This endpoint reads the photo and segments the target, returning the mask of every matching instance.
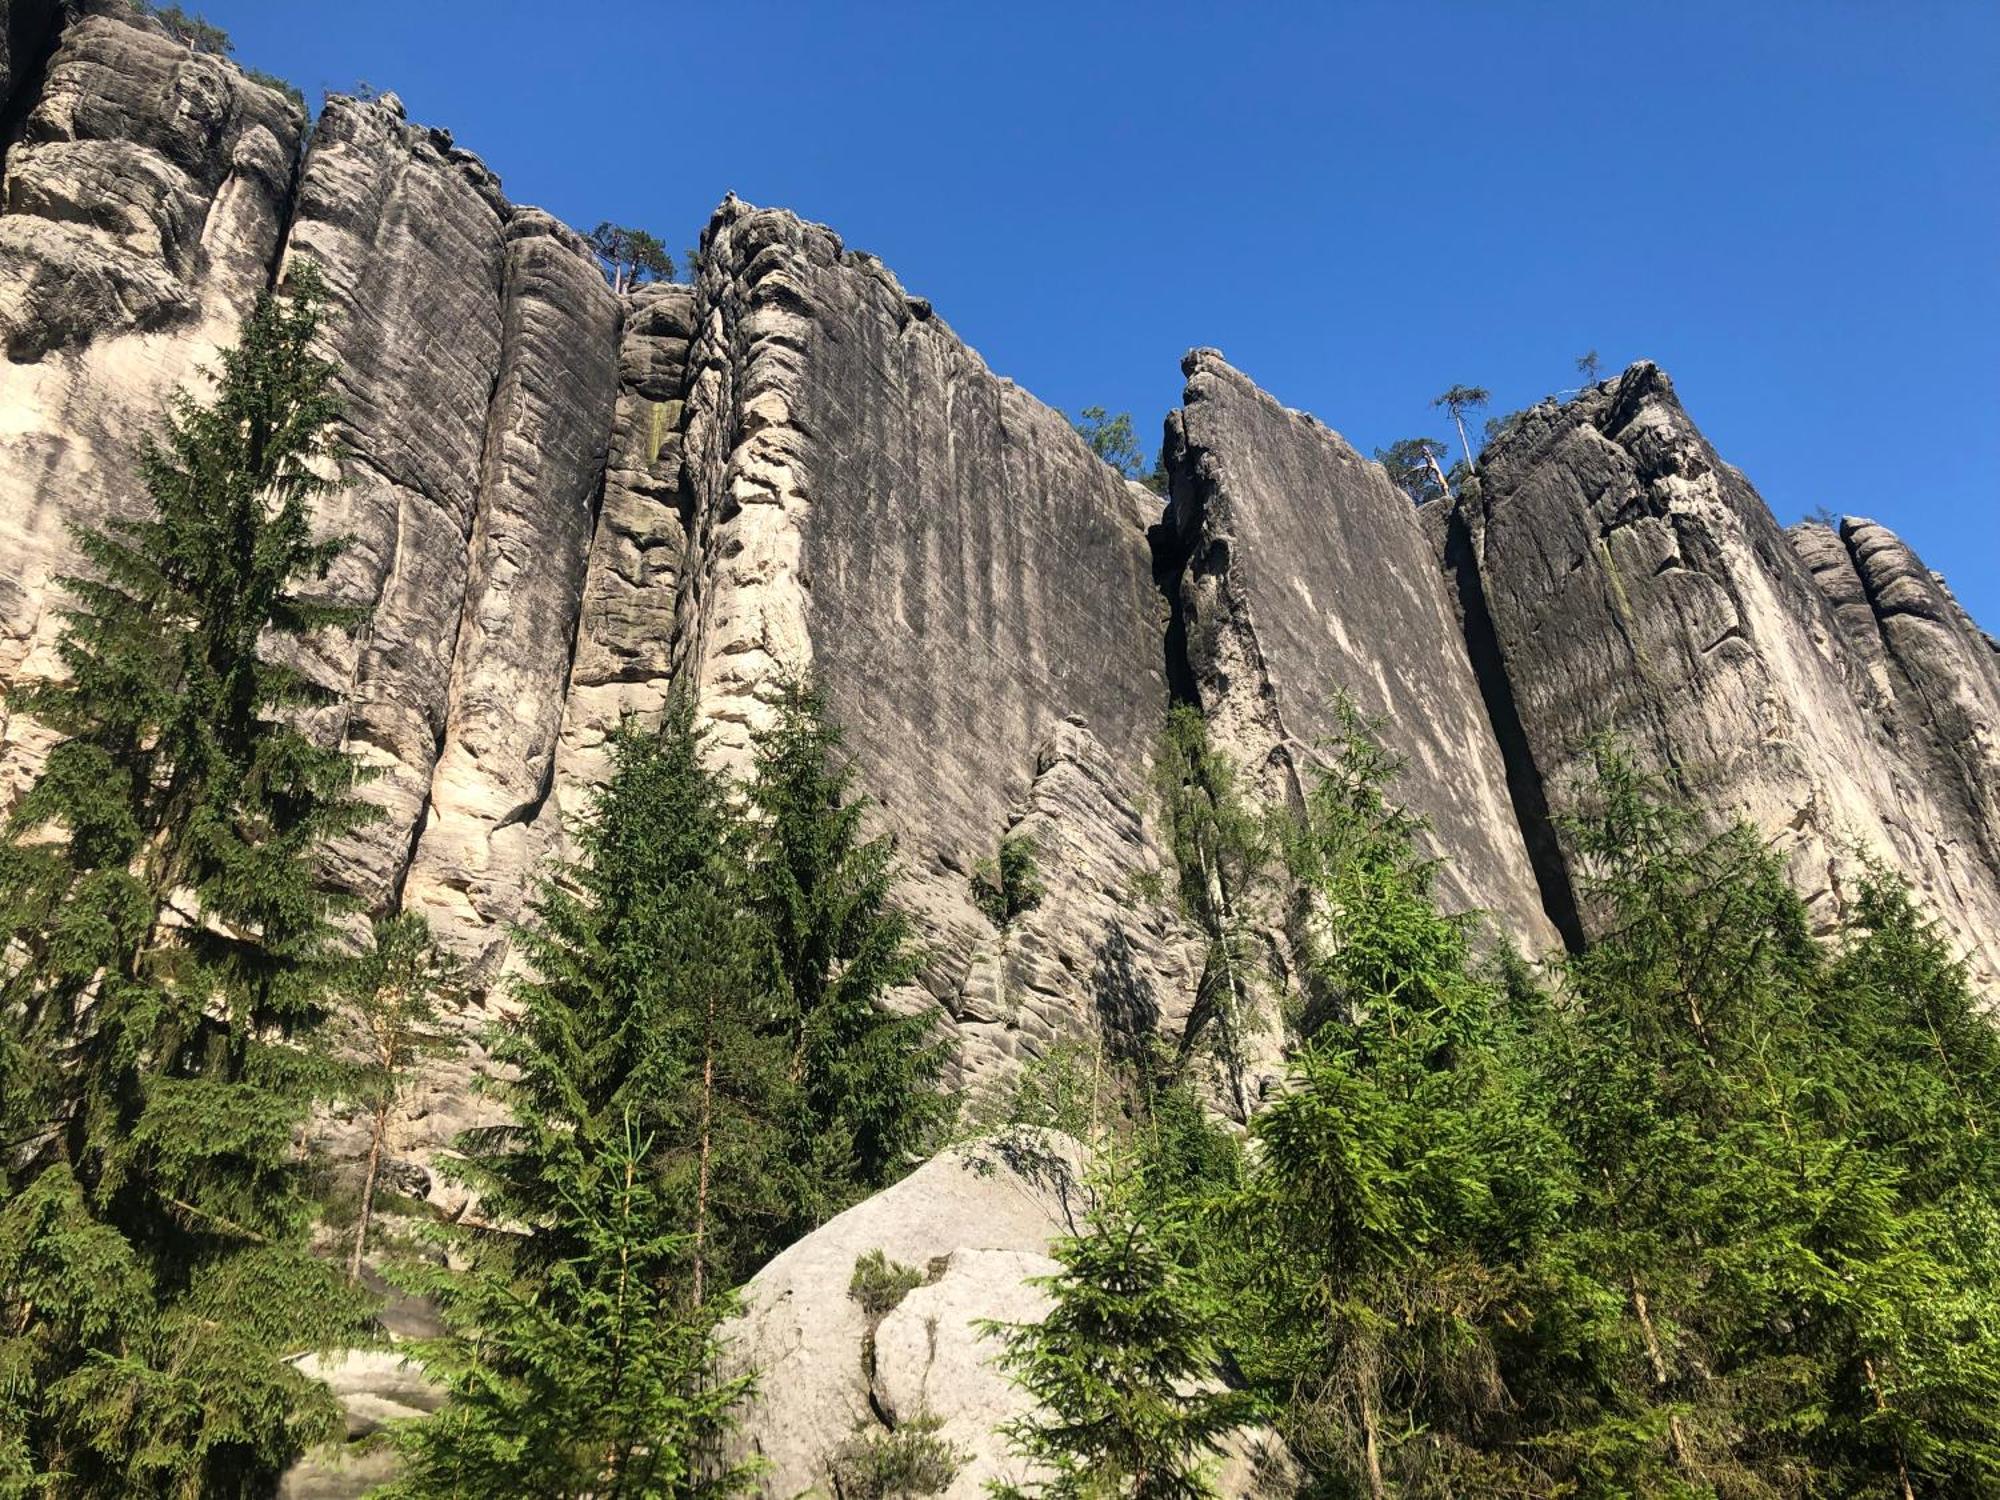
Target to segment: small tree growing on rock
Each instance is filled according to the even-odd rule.
[[[1448,412],[1457,429],[1461,444],[1463,461],[1469,470],[1474,460],[1465,425],[1466,413],[1485,408],[1492,396],[1488,388],[1456,384],[1432,400],[1433,407]]]
[[[1417,506],[1434,499],[1449,497],[1450,492],[1439,456],[1447,447],[1442,441],[1426,437],[1399,440],[1385,449],[1377,447],[1373,457],[1385,470],[1392,483]]]
[[[1200,1500],[1216,1493],[1203,1473],[1232,1432],[1256,1418],[1254,1398],[1220,1386],[1211,1333],[1220,1315],[1198,1275],[1178,1262],[1138,1214],[1128,1188],[1113,1187],[1079,1235],[1057,1241],[1051,1251],[1062,1270],[1040,1281],[1055,1301],[1041,1324],[984,1324],[1006,1342],[1001,1361],[1039,1409],[1002,1427],[1015,1452],[1052,1474],[1045,1482],[992,1485],[997,1500]]]
[[[646,230],[601,221],[587,236],[588,242],[600,261],[614,291],[621,294],[646,281],[671,279],[675,273],[672,257],[658,238]]]
[[[355,1093],[370,1117],[370,1140],[360,1188],[359,1208],[348,1270],[350,1283],[359,1279],[390,1120],[397,1104],[420,1075],[426,1060],[452,1051],[452,1039],[438,1032],[439,1009],[459,995],[463,978],[460,966],[438,947],[422,915],[403,913],[374,922],[372,948],[354,963],[346,984],[362,1047],[362,1060],[355,1074]]]
[[[1045,893],[1039,872],[1039,845],[1031,836],[1016,834],[1002,837],[996,858],[976,862],[971,879],[975,903],[997,926],[1005,926],[1022,913],[1039,905]]]

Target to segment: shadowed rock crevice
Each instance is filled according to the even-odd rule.
[[[0,0],[0,170],[4,170],[9,153],[32,104],[39,96],[68,14],[60,0]]]
[[[1473,539],[1460,509],[1448,501],[1436,501],[1449,508],[1446,516],[1445,569],[1455,593],[1469,663],[1503,762],[1508,791],[1545,913],[1569,952],[1581,951],[1585,939],[1572,879],[1550,812],[1547,791],[1524,729],[1472,555]]]

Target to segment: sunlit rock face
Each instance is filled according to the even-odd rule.
[[[0,685],[54,672],[61,595],[53,580],[77,564],[68,527],[137,514],[145,502],[137,477],[140,448],[175,388],[193,383],[268,281],[281,242],[304,115],[285,95],[250,81],[225,61],[193,54],[116,0],[71,8],[59,28],[56,6],[15,0],[0,10],[0,31],[7,39],[4,119],[11,128],[0,173]],[[41,728],[11,716],[0,699],[0,802],[16,796],[48,748]]]
[[[844,725],[876,827],[895,838],[926,966],[900,1004],[936,1013],[975,1091],[1065,1043],[1180,1038],[1200,945],[1173,910],[1149,767],[1169,703],[1193,701],[1267,801],[1295,800],[1349,701],[1406,763],[1396,793],[1427,821],[1443,899],[1530,954],[1586,933],[1562,823],[1588,778],[1587,740],[1608,731],[1717,815],[1743,812],[1777,835],[1817,912],[1832,917],[1865,850],[1905,872],[1990,986],[2000,966],[2000,693],[1994,648],[1910,550],[1870,521],[1781,532],[1747,481],[1712,452],[1652,365],[1511,420],[1460,497],[1414,512],[1333,430],[1267,396],[1210,350],[1188,356],[1185,400],[1168,424],[1169,505],[1098,462],[1063,417],[987,367],[925,302],[827,228],[728,199],[711,220],[692,281],[614,294],[571,229],[506,197],[495,174],[442,130],[410,123],[396,97],[329,99],[317,119],[224,60],[191,52],[120,0],[12,1],[0,15],[6,143],[0,236],[0,683],[54,672],[61,573],[77,560],[66,530],[140,509],[139,449],[176,387],[192,390],[260,292],[285,292],[309,259],[329,289],[324,349],[337,368],[341,482],[320,523],[352,541],[323,588],[370,611],[368,625],[303,647],[300,664],[338,696],[314,727],[370,765],[380,818],[331,852],[330,875],[376,909],[420,909],[495,994],[517,923],[604,772],[604,739],[623,715],[655,718],[676,689],[695,698],[718,760],[740,771],[784,676],[814,673]],[[1009,835],[1043,846],[1045,903],[998,925],[971,900],[970,874]],[[45,730],[0,717],[0,795],[11,801],[42,758]],[[461,1121],[440,1099],[429,1135]]]
[[[873,258],[846,250],[831,230],[729,201],[705,237],[682,404],[680,446],[688,557],[675,627],[682,671],[725,758],[741,765],[748,731],[766,718],[778,677],[809,668],[828,693],[881,824],[899,841],[906,901],[919,913],[928,955],[919,1002],[939,1005],[958,1033],[967,1070],[999,1074],[1061,1039],[1095,1035],[1113,969],[1150,1015],[1174,1008],[1184,965],[1160,901],[1127,898],[1161,858],[1142,806],[1149,759],[1168,705],[1161,643],[1165,620],[1145,533],[1157,502],[1094,458],[1063,417],[995,374]],[[972,903],[969,875],[1030,818],[1057,896],[1017,930],[1003,933]],[[1048,827],[1047,805],[1067,798],[1078,816],[1060,828]],[[1076,768],[1074,785],[1057,786],[1057,763]]]
[[[1585,938],[1592,920],[1563,820],[1588,796],[1591,739],[1607,732],[1708,815],[1746,815],[1778,841],[1820,919],[1836,917],[1866,856],[1903,873],[1991,993],[2000,974],[2000,657],[1933,572],[1873,521],[1779,528],[1747,480],[1714,453],[1651,364],[1510,420],[1459,497],[1414,510],[1330,427],[1281,405],[1212,351],[1193,352],[1167,438],[1167,504],[1099,462],[1062,416],[995,372],[883,266],[824,227],[729,198],[709,222],[691,280],[614,293],[573,230],[506,197],[489,167],[389,96],[329,99],[317,117],[223,59],[194,54],[122,0],[0,0],[0,688],[53,673],[72,527],[142,513],[139,454],[176,388],[193,393],[260,293],[286,294],[310,260],[329,292],[322,348],[337,370],[341,485],[318,519],[352,543],[322,588],[371,612],[365,628],[305,643],[297,662],[336,696],[311,727],[369,764],[380,818],[330,852],[329,876],[376,911],[421,910],[477,977],[462,1054],[430,1075],[390,1130],[391,1173],[411,1195],[452,1202],[431,1161],[458,1129],[490,1117],[478,1033],[504,999],[513,930],[602,780],[609,731],[689,693],[719,762],[739,773],[787,675],[813,673],[841,720],[874,828],[893,838],[925,965],[898,1005],[933,1014],[971,1096],[1001,1092],[1023,1066],[1074,1043],[1115,1056],[1184,1040],[1203,946],[1176,911],[1150,766],[1171,703],[1194,703],[1262,800],[1294,802],[1351,702],[1405,763],[1395,794],[1427,821],[1443,900],[1531,955]],[[1050,1233],[937,1163],[782,1257],[759,1282],[811,1287],[842,1351],[838,1381],[775,1386],[759,1443],[804,1475],[854,1426],[948,1396],[965,1423],[1001,1389],[966,1329],[976,1318],[1030,1315]],[[932,1276],[877,1332],[878,1366],[864,1381],[840,1276],[878,1238]],[[1001,923],[972,900],[971,874],[1009,836],[1038,848],[1042,901]],[[0,807],[12,803],[43,760],[48,735],[0,702]],[[343,1365],[357,1411],[411,1395],[392,1360]],[[1275,1024],[1256,1049],[1248,1101],[1277,1085],[1285,1040]],[[965,1484],[1000,1470],[989,1427],[960,1426],[977,1454]],[[359,1149],[358,1122],[329,1115],[320,1131],[338,1155]],[[341,1494],[348,1480],[316,1470],[309,1493]],[[775,1301],[755,1338],[784,1334]]]
[[[1210,350],[1196,350],[1182,363],[1187,380],[1182,407],[1168,419],[1168,457],[1173,496],[1162,527],[1189,687],[1208,719],[1213,740],[1258,777],[1268,798],[1294,802],[1326,758],[1344,704],[1379,726],[1380,739],[1405,763],[1395,792],[1429,823],[1429,845],[1444,861],[1439,894],[1452,908],[1485,910],[1501,933],[1532,954],[1556,944],[1509,791],[1504,759],[1467,651],[1454,596],[1416,511],[1375,465],[1312,416],[1283,407]]]
[[[1607,732],[1692,803],[1719,816],[1744,815],[1779,841],[1799,889],[1827,921],[1851,894],[1863,854],[1905,874],[1990,989],[2000,968],[2000,861],[1996,861],[1991,774],[1995,701],[1992,650],[1929,573],[1881,528],[1850,520],[1837,538],[1811,527],[1788,540],[1746,478],[1717,455],[1689,419],[1663,372],[1644,363],[1562,405],[1549,401],[1517,416],[1489,448],[1453,515],[1449,555],[1504,677],[1533,777],[1555,816],[1578,809],[1590,778],[1589,740]]]

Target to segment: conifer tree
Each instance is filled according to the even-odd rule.
[[[1493,1451],[1485,1436],[1505,1405],[1499,1375],[1502,1342],[1519,1315],[1523,1267],[1557,1224],[1573,1191],[1564,1144],[1527,1098],[1508,1057],[1507,1025],[1496,989],[1474,971],[1466,922],[1440,914],[1430,896],[1431,867],[1413,848],[1421,824],[1394,806],[1385,790],[1397,767],[1349,710],[1283,840],[1286,871],[1300,892],[1300,957],[1309,994],[1308,1038],[1295,1055],[1284,1091],[1251,1125],[1256,1147],[1242,1188],[1214,1203],[1213,1269],[1224,1285],[1242,1367],[1276,1409],[1278,1426],[1310,1471],[1356,1494],[1538,1493],[1543,1479],[1532,1460]]]
[[[1001,1362],[1039,1407],[1002,1428],[1018,1455],[1051,1474],[1045,1482],[991,1486],[1001,1500],[1201,1500],[1216,1493],[1206,1474],[1230,1434],[1257,1416],[1253,1398],[1218,1381],[1219,1357],[1212,1338],[1221,1310],[1203,1280],[1175,1257],[1138,1211],[1130,1182],[1110,1188],[1079,1234],[1058,1240],[1050,1251],[1062,1270],[1042,1280],[1054,1303],[1041,1323],[987,1326],[1006,1341]]]
[[[493,1052],[514,1074],[502,1091],[513,1121],[462,1137],[457,1175],[479,1195],[478,1221],[439,1230],[463,1269],[416,1270],[412,1284],[437,1298],[448,1328],[422,1355],[445,1374],[450,1397],[438,1413],[398,1432],[410,1475],[391,1494],[695,1495],[732,1493],[734,1480],[705,1478],[738,1387],[714,1382],[714,1327],[730,1308],[729,1291],[781,1242],[798,1198],[784,1130],[793,1095],[774,1007],[760,984],[762,954],[747,904],[744,834],[725,779],[704,765],[690,705],[675,699],[657,732],[628,721],[610,737],[612,775],[575,831],[581,857],[552,874],[520,939],[530,972],[518,988],[519,1013],[494,1037]]]
[[[894,867],[888,839],[863,837],[866,803],[853,795],[854,770],[842,757],[842,736],[818,691],[800,679],[782,683],[775,720],[756,736],[749,891],[766,944],[766,981],[789,1055],[787,1075],[797,1090],[791,1145],[805,1195],[800,1228],[810,1228],[901,1173],[941,1120],[946,1102],[937,1085],[946,1057],[929,1013],[899,1014],[884,1004],[891,992],[915,979],[919,961],[906,916],[888,903]]]
[[[328,990],[327,905],[313,857],[318,844],[360,822],[349,759],[306,738],[286,715],[322,697],[259,645],[354,620],[306,594],[344,545],[312,535],[312,501],[326,489],[331,368],[312,352],[322,298],[312,266],[297,265],[286,296],[261,296],[235,347],[220,354],[211,401],[176,396],[162,434],[142,454],[150,512],[76,535],[89,573],[73,579],[59,652],[67,678],[16,690],[12,704],[62,737],[0,837],[0,910],[10,954],[0,994],[9,1135],[0,1196],[0,1472],[8,1483],[54,1496],[255,1494],[303,1446],[338,1429],[332,1398],[289,1358],[359,1337],[364,1309],[333,1268],[307,1254],[304,1166],[294,1138],[320,1075],[304,1042],[321,1018]]]
[[[395,1108],[428,1060],[451,1051],[453,1040],[439,1029],[441,1007],[457,998],[463,982],[461,966],[439,948],[421,914],[405,912],[373,921],[371,947],[341,975],[344,1006],[356,1028],[361,1055],[345,1089],[368,1111],[369,1147],[363,1168],[354,1236],[348,1263],[349,1282],[358,1281],[366,1251],[389,1122]]]
[[[685,1206],[690,1299],[711,1286],[733,1286],[782,1243],[800,1193],[782,1125],[793,1108],[789,1039],[780,1035],[778,1004],[766,989],[759,929],[749,910],[745,834],[726,779],[706,766],[690,704],[676,698],[657,733],[627,722],[611,737],[612,776],[576,833],[582,856],[548,881],[520,941],[530,974],[519,989],[520,1016],[496,1041],[496,1054],[520,1074],[509,1094],[518,1123],[469,1140],[474,1183],[501,1213],[542,1224],[554,1205],[542,1158],[567,1151],[571,1133],[586,1128],[606,1137],[627,1114],[653,1148],[653,1168],[672,1201]],[[561,1237],[544,1234],[534,1253],[551,1263],[568,1249]]]
[[[479,1250],[467,1272],[422,1272],[415,1283],[436,1297],[450,1331],[415,1345],[410,1352],[450,1394],[436,1415],[403,1424],[392,1435],[405,1463],[397,1480],[373,1492],[381,1500],[453,1500],[467,1496],[533,1495],[538,1500],[594,1500],[609,1495],[641,1500],[689,1500],[743,1493],[748,1473],[716,1461],[717,1446],[750,1382],[716,1377],[713,1331],[728,1299],[691,1309],[685,1288],[690,1251],[681,1207],[670,1201],[654,1167],[655,1150],[624,1110],[615,1122],[588,1122],[566,1139],[551,1139],[541,1160],[547,1217],[535,1230],[564,1247],[530,1279],[506,1254]]]

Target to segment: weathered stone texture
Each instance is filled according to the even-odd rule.
[[[1008,1451],[1000,1426],[1031,1411],[1031,1401],[994,1361],[1000,1344],[981,1330],[982,1322],[1034,1322],[1046,1313],[1048,1294],[1030,1282],[1060,1270],[1048,1253],[1053,1239],[1078,1231],[1088,1208],[1078,1143],[1053,1132],[1018,1131],[946,1151],[894,1186],[835,1218],[773,1259],[743,1290],[741,1318],[725,1327],[734,1363],[760,1372],[736,1435],[737,1457],[756,1457],[768,1465],[757,1481],[759,1494],[772,1498],[837,1493],[829,1468],[844,1445],[884,1437],[915,1416],[939,1418],[939,1434],[963,1459],[941,1500],[978,1500],[990,1480],[1021,1482],[1041,1477]],[[1291,1494],[1297,1477],[1280,1443],[1268,1432],[1252,1431],[1233,1441],[1216,1473],[1219,1494],[1234,1497]],[[876,1251],[924,1274],[924,1282],[873,1323],[850,1292],[857,1259]]]
[[[551,786],[579,605],[616,394],[619,304],[576,234],[538,210],[518,210],[507,223],[500,366],[490,405],[441,753],[431,779],[428,818],[404,885],[404,904],[429,914],[434,929],[460,950],[498,949],[533,883],[543,842],[536,818]]]
[[[337,367],[343,485],[323,508],[324,525],[353,539],[329,580],[333,595],[373,607],[370,622],[356,637],[330,640],[316,671],[346,699],[343,741],[378,774],[364,793],[384,814],[340,849],[340,878],[374,902],[395,891],[425,813],[433,770],[442,745],[485,445],[487,412],[501,358],[506,205],[491,174],[441,132],[408,124],[394,94],[372,101],[332,98],[319,118],[302,172],[286,261],[310,256],[328,289],[327,352]]]
[[[1973,833],[1979,820],[1965,787],[1939,780],[1878,712],[1885,663],[1848,642],[1869,636],[1845,572],[1824,556],[1800,557],[1745,478],[1720,460],[1688,419],[1663,373],[1642,363],[1566,404],[1536,406],[1490,446],[1458,506],[1458,566],[1470,570],[1548,806],[1557,814],[1575,807],[1591,772],[1587,741],[1608,731],[1705,809],[1746,815],[1778,839],[1802,892],[1830,918],[1853,875],[1850,844],[1885,857],[1948,925],[1986,986],[2000,970],[2000,882]],[[1865,541],[1853,545],[1857,573],[1876,617],[1895,610],[1875,598],[1900,592],[1921,610],[1944,614],[1925,574],[1883,548],[1871,555]],[[1943,733],[1970,762],[1984,751],[1971,727]],[[1949,642],[1954,672],[1970,632]]]
[[[1201,958],[1188,930],[1162,903],[1175,877],[1122,771],[1088,727],[1073,718],[1057,725],[1037,753],[1035,778],[1005,836],[1027,839],[1036,848],[1043,891],[1040,901],[998,932],[976,911],[968,918],[955,904],[924,914],[926,939],[947,931],[957,916],[973,954],[951,1004],[963,1072],[987,1090],[1005,1085],[1018,1064],[1066,1044],[1133,1060],[1145,1057],[1151,1038],[1177,1038],[1185,1030]]]
[[[83,6],[56,39],[37,93],[18,101],[19,135],[8,146],[0,192],[0,582],[0,684],[51,672],[61,596],[52,581],[77,561],[66,528],[135,513],[145,502],[137,471],[139,449],[175,387],[192,383],[264,285],[282,230],[291,164],[304,122],[294,104],[216,59],[196,56],[120,4]],[[9,720],[0,701],[0,803],[9,802],[47,747],[39,727]],[[2,20],[12,27],[33,9],[17,5]]]
[[[884,827],[895,831],[907,877],[905,899],[922,914],[930,956],[924,984],[939,1004],[982,1025],[995,1018],[963,1003],[975,948],[999,937],[971,903],[967,877],[1017,817],[1049,732],[1067,718],[1082,719],[1108,755],[1123,803],[1136,808],[1167,699],[1160,642],[1164,622],[1145,535],[1151,501],[1092,455],[1062,416],[995,375],[871,257],[846,251],[831,230],[729,200],[706,235],[682,428],[692,567],[682,586],[678,628],[688,675],[721,752],[740,761],[748,729],[763,719],[778,674],[810,668],[827,690]],[[1039,1051],[1038,1043],[988,1033],[983,1049]],[[1086,947],[1109,936],[1080,929],[1069,936]]]
[[[1446,904],[1489,912],[1501,931],[1533,954],[1555,946],[1558,937],[1542,906],[1510,797],[1504,765],[1437,557],[1418,515],[1376,466],[1310,415],[1285,409],[1210,349],[1186,357],[1184,405],[1168,419],[1167,458],[1173,498],[1161,527],[1161,545],[1191,681],[1215,741],[1259,780],[1268,799],[1294,805],[1327,739],[1338,732],[1340,699],[1380,724],[1382,741],[1406,761],[1393,792],[1429,821]]]
[[[599,514],[589,550],[554,776],[554,793],[540,815],[549,839],[558,839],[555,822],[584,813],[589,793],[607,774],[603,745],[609,732],[627,713],[656,719],[672,687],[676,613],[688,543],[682,503],[681,398],[694,315],[694,288],[671,283],[644,286],[630,296],[618,353],[618,384]]]

